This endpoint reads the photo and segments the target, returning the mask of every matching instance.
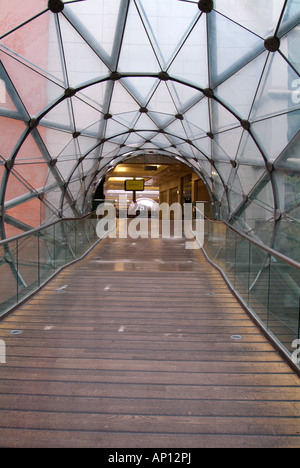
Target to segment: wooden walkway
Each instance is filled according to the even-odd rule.
[[[13,447],[193,448],[216,447],[300,447],[300,395],[299,378],[283,360],[230,293],[220,274],[206,261],[201,251],[185,250],[183,240],[107,240],[100,244],[84,260],[65,270],[30,301],[0,322],[0,338],[6,341],[7,363],[0,365],[0,447]],[[240,335],[243,339],[233,340],[231,335]],[[12,330],[23,331],[18,335],[11,335]]]

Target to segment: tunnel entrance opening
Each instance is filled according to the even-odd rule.
[[[191,167],[176,158],[169,157],[161,155],[138,155],[130,158],[120,163],[95,182],[95,186],[93,200],[93,209],[97,209],[97,206],[103,202],[112,203],[116,208],[118,214],[119,210],[120,200],[126,198],[128,217],[131,217],[144,211],[149,213],[154,210],[161,204],[165,203],[171,206],[178,203],[183,209],[185,204],[195,205],[198,201],[204,204],[205,215],[211,218],[214,217],[214,205],[212,195],[200,175]]]

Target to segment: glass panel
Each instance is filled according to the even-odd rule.
[[[138,0],[140,11],[142,12],[148,33],[151,37],[153,45],[161,61],[162,68],[166,68],[176,52],[178,47],[182,42],[194,21],[200,14],[193,4],[174,2],[171,0],[165,0],[162,2],[159,0]]]
[[[262,50],[263,42],[260,38],[223,16],[213,10],[208,16],[209,53],[210,67],[210,81],[213,88],[237,71],[257,55],[258,51]],[[234,36],[235,40],[231,40]]]
[[[214,6],[217,11],[227,16],[244,27],[250,30],[264,38],[270,36],[275,32],[284,3],[284,0],[265,0],[262,2],[259,0],[238,0],[240,1],[232,0],[214,0]]]
[[[35,116],[42,112],[50,103],[62,96],[64,91],[63,87],[55,83],[52,78],[48,79],[46,73],[42,74],[38,68],[34,71],[32,64],[23,63],[16,58],[13,58],[7,54],[1,53],[1,59],[6,70],[9,75],[18,94],[29,115]],[[35,40],[35,44],[41,42],[38,36]],[[48,56],[47,51],[46,51],[44,56]]]
[[[161,68],[158,62],[144,27],[142,23],[138,12],[134,3],[131,2],[127,21],[127,25],[124,36],[121,54],[119,62],[119,70],[125,72],[140,72],[144,73],[148,72],[152,73],[161,71]]]
[[[286,91],[290,89],[292,92],[292,83],[297,83],[299,76],[292,69],[280,54],[276,53],[277,54],[270,54],[268,58],[267,63],[250,117],[251,122],[252,121],[293,110],[299,108],[299,104],[298,99],[292,99],[291,93]]]
[[[298,338],[299,326],[299,296],[300,272],[274,257],[271,257],[270,266],[270,283],[269,306],[268,328],[280,341],[288,350],[293,351],[291,346],[294,339]]]
[[[13,119],[3,118],[5,117],[0,117],[0,153],[3,158],[8,159],[12,154],[17,142],[23,134],[26,128],[24,123]]]
[[[86,43],[81,36],[62,15],[59,18],[61,30],[65,63],[66,63],[66,69],[69,87],[74,88],[86,82],[106,76],[110,73],[108,69],[101,60]]]
[[[299,73],[300,71],[300,66],[299,51],[298,53],[299,47],[299,32],[298,27],[289,32],[287,36],[281,39],[281,44],[280,49],[283,53],[287,59],[295,68]],[[300,6],[299,4],[299,8],[300,10]]]
[[[0,315],[8,309],[14,306],[18,299],[18,288],[17,265],[18,260],[17,253],[17,242],[11,242],[8,244],[0,247],[0,275],[1,279],[0,284],[0,295],[1,299],[0,304]]]
[[[74,115],[74,119],[77,132],[81,132],[84,129],[90,126],[101,119],[101,114],[100,112],[76,97],[72,98],[72,108]]]
[[[290,353],[294,352],[293,341],[299,337],[300,313],[300,268],[294,267],[283,260],[261,248],[231,229],[223,223],[205,220],[205,229],[204,248],[210,259],[222,269],[231,285],[253,314],[271,335],[275,337],[282,347]]]
[[[202,132],[209,132],[210,128],[209,115],[209,99],[205,98],[195,105],[184,114],[184,118],[189,126],[193,124],[193,130],[191,130],[191,135],[193,139],[199,137]]]
[[[25,297],[40,285],[40,276],[39,253],[39,241],[38,236],[34,236],[30,235],[30,236],[22,238],[22,240],[18,241],[18,274],[21,276],[23,284],[19,286],[19,292],[18,296],[19,300]]]
[[[242,118],[247,120],[252,106],[260,79],[263,72],[268,53],[265,52],[252,61],[215,89],[214,92],[219,98]]]
[[[120,6],[120,0],[110,0],[109,2],[106,0],[90,0],[87,2],[74,2],[66,6],[66,12],[70,11],[75,14],[80,21],[93,37],[109,55],[111,54],[113,47],[116,28]]]
[[[249,291],[249,304],[261,320],[266,324],[268,319],[269,295],[270,258],[270,256],[266,254],[259,248],[253,245],[251,247],[250,264],[249,268],[250,272]]]
[[[48,0],[27,0],[26,3],[22,2],[18,6],[18,8],[14,8],[12,15],[11,4],[5,0],[1,0],[0,3],[1,13],[0,32],[0,36],[15,28],[26,21],[34,17],[34,16],[47,9]]]
[[[43,229],[39,234],[39,253],[40,273],[40,277],[41,283],[49,278],[53,274],[54,274],[56,270],[55,261],[55,235],[54,237],[55,230],[55,226],[51,226],[51,227]]]
[[[290,27],[295,25],[300,22],[300,0],[289,0],[286,5],[286,6],[282,20],[280,26],[279,32],[279,36],[281,35],[283,31],[285,32]]]
[[[274,245],[274,249],[290,258],[292,258],[299,262],[300,262],[300,245],[299,241],[298,234],[300,227],[300,222],[284,214],[280,220],[277,224],[276,235]]]
[[[237,241],[235,262],[236,260],[235,273],[235,287],[238,292],[241,296],[246,302],[248,301],[250,281],[250,276],[249,259],[251,254],[251,250],[250,243],[246,240],[240,237]]]
[[[170,94],[166,83],[162,82],[157,88],[153,96],[147,106],[150,111],[154,112],[158,112],[175,115],[178,113]]]
[[[274,162],[299,130],[300,111],[295,111],[283,115],[261,121],[252,125],[252,131],[265,154],[270,161]],[[272,138],[268,137],[272,134]]]
[[[202,15],[178,54],[168,70],[168,72],[171,76],[178,77],[203,88],[204,89],[209,87],[208,69],[207,50],[207,40],[206,19],[205,15]],[[178,30],[173,36],[178,39]],[[165,29],[170,35],[169,27]],[[168,26],[170,19],[168,14]]]

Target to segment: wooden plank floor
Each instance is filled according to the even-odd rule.
[[[6,341],[7,363],[0,366],[0,447],[103,447],[107,448],[280,447],[300,447],[300,395],[299,378],[284,361],[247,315],[229,291],[221,276],[205,259],[200,251],[185,250],[184,241],[162,239],[112,240],[106,239],[83,260],[62,272],[37,295],[23,306],[0,322],[0,338]],[[242,335],[242,340],[232,340],[231,335]],[[12,335],[11,330],[22,330],[20,335]]]

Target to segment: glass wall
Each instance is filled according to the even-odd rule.
[[[242,302],[250,311],[263,328],[285,352],[291,360],[299,341],[300,337],[300,265],[286,260],[270,249],[269,251],[245,237],[224,223],[206,220],[204,224],[205,231],[203,248],[208,257],[225,275],[231,287],[238,295]]]
[[[96,232],[97,219],[93,214],[79,219],[74,218],[61,220],[44,227],[31,231],[28,235],[24,234],[0,242],[0,317],[35,291],[64,266],[82,257],[99,239]]]

